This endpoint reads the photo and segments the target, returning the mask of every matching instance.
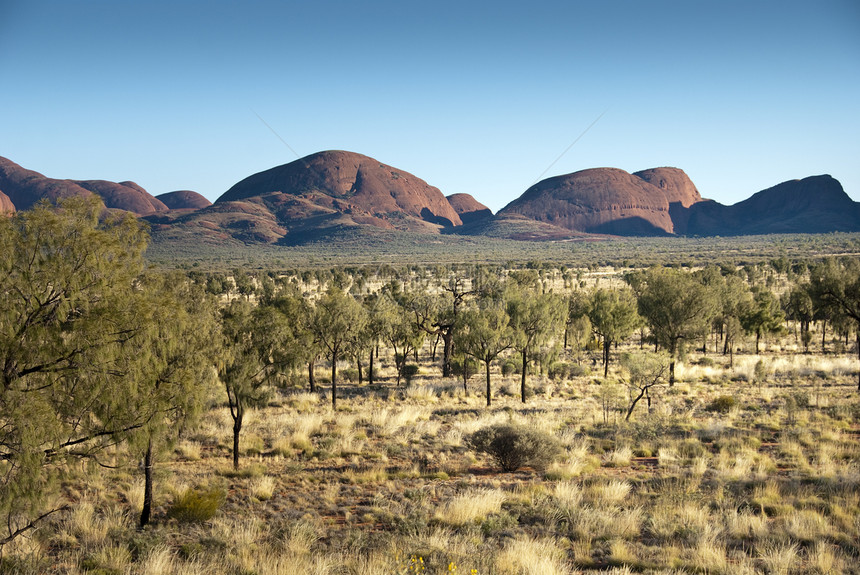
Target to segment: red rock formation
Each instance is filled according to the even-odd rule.
[[[347,215],[353,220],[377,226],[418,231],[431,231],[427,223],[445,227],[462,225],[460,217],[440,191],[414,175],[381,163],[370,157],[343,151],[324,151],[253,175],[236,184],[217,200],[215,204],[264,196],[271,202],[287,205],[293,210],[292,217],[303,217],[303,206],[312,210],[330,210]],[[279,199],[274,194],[287,196]]]
[[[625,235],[664,235],[673,233],[673,226],[669,211],[669,202],[665,194],[660,189],[641,178],[616,168],[595,168],[547,179],[535,184],[519,198],[501,210],[498,215],[518,213],[536,220],[580,232]]]
[[[0,190],[0,214],[10,214],[16,212],[15,207],[13,203],[9,197]]]
[[[465,193],[457,193],[445,197],[453,208],[461,218],[463,224],[467,224],[485,219],[492,216],[492,211],[486,206],[480,203],[470,195]]]
[[[195,210],[204,208],[212,204],[209,200],[197,192],[186,190],[180,190],[162,194],[155,196],[171,210]]]
[[[77,181],[48,178],[37,172],[23,168],[10,160],[0,157],[0,187],[11,200],[18,210],[29,209],[37,202],[43,199],[54,201],[62,198],[78,196],[88,196],[93,193],[98,194],[108,208],[122,209],[140,215],[147,215],[168,211],[167,207],[133,182],[114,183],[102,180]]]

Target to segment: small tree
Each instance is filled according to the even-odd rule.
[[[150,519],[153,500],[153,470],[156,457],[161,449],[170,445],[184,426],[196,418],[214,381],[214,362],[218,340],[215,302],[206,296],[201,286],[193,285],[179,274],[160,275],[150,274],[139,280],[135,301],[136,316],[141,323],[138,336],[126,343],[129,357],[133,357],[136,396],[125,398],[131,404],[136,402],[139,410],[152,412],[152,416],[137,434],[137,442],[143,448],[144,498],[139,522],[141,527],[147,525]]]
[[[512,344],[515,349],[520,352],[522,360],[521,381],[521,402],[526,403],[526,381],[530,357],[535,347],[543,344],[555,333],[562,324],[566,310],[564,300],[552,294],[538,294],[533,291],[520,288],[511,288],[506,292],[507,302],[507,310],[510,321],[510,327],[513,335]]]
[[[810,289],[814,301],[819,302],[820,307],[845,316],[855,322],[856,327],[855,331],[858,348],[858,356],[860,356],[860,262],[852,258],[840,261],[829,259],[814,268],[811,272],[811,284]],[[860,371],[858,371],[858,391],[860,391]]]
[[[630,336],[640,323],[641,319],[637,312],[637,304],[633,293],[628,289],[615,290],[599,289],[592,294],[588,313],[594,332],[603,339],[603,355],[604,377],[608,377],[608,369],[610,361],[610,352],[612,344],[623,340]]]
[[[755,350],[758,355],[760,349],[760,342],[762,335],[780,333],[785,318],[777,298],[769,289],[762,287],[754,287],[753,292],[753,298],[744,308],[741,313],[740,321],[747,333],[755,335]]]
[[[675,380],[675,362],[686,343],[696,340],[707,333],[712,320],[717,311],[717,302],[714,292],[706,287],[690,274],[682,271],[664,268],[650,268],[640,279],[638,304],[639,312],[646,321],[656,342],[668,350],[670,358],[669,373],[669,386],[673,385]]]
[[[634,354],[626,353],[621,356],[621,364],[628,375],[626,382],[631,393],[631,401],[625,417],[625,422],[629,420],[636,405],[642,398],[646,398],[648,409],[651,410],[651,401],[650,390],[655,386],[666,382],[665,378],[668,366],[668,358],[662,355],[654,353],[638,353]]]
[[[512,345],[512,333],[509,326],[509,317],[502,303],[497,300],[485,300],[480,303],[478,308],[467,310],[463,315],[463,331],[462,340],[465,353],[473,357],[484,364],[486,376],[486,403],[490,407],[492,398],[490,368],[491,363],[504,351]]]
[[[357,336],[363,331],[367,321],[367,315],[365,309],[352,297],[336,287],[331,287],[317,303],[312,320],[311,328],[317,339],[328,352],[331,360],[332,409],[336,411],[337,387],[337,362],[341,355],[346,352]]]

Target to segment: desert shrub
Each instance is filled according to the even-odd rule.
[[[504,376],[508,376],[513,374],[517,374],[521,373],[522,369],[521,362],[516,360],[515,358],[507,358],[501,366],[501,371]]]
[[[468,379],[477,374],[479,367],[480,367],[477,361],[469,357],[457,357],[452,359],[451,365],[453,374],[458,377],[463,378],[465,369],[465,378]]]
[[[408,364],[403,367],[403,376],[407,385],[411,384],[414,376],[418,374],[420,370],[419,366],[414,364]]]
[[[707,407],[708,411],[720,413],[727,413],[733,409],[736,405],[736,401],[733,396],[721,395],[713,400]]]
[[[358,381],[358,370],[355,368],[347,368],[340,371],[340,375],[341,374],[344,380],[350,383],[354,383]]]
[[[563,451],[560,441],[550,434],[525,427],[509,424],[497,424],[480,429],[469,438],[470,445],[477,451],[490,455],[504,471],[511,472],[527,465],[537,470],[543,470],[557,459]]]
[[[168,512],[168,516],[182,522],[194,523],[207,521],[213,517],[223,503],[226,497],[224,490],[219,488],[189,488],[174,502]]]
[[[556,362],[551,364],[548,370],[548,375],[551,380],[555,381],[568,379],[571,373],[571,365],[565,362]]]
[[[700,366],[705,367],[713,367],[716,362],[712,358],[705,356],[699,358],[695,361],[693,363]]]

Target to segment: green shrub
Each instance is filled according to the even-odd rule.
[[[736,401],[733,396],[721,395],[713,400],[708,406],[706,410],[719,413],[727,413],[733,409],[736,405]]]
[[[527,465],[539,471],[543,470],[556,460],[564,451],[558,439],[547,433],[520,426],[508,424],[497,424],[480,429],[469,438],[469,443],[476,451],[489,454],[504,471],[511,472]]]
[[[571,366],[567,363],[563,362],[556,362],[551,364],[548,370],[548,375],[550,379],[554,381],[567,379],[570,375],[571,370]]]
[[[189,488],[174,502],[168,513],[168,517],[176,519],[181,522],[191,523],[207,521],[213,517],[223,503],[226,497],[224,490],[219,488]]]
[[[501,371],[504,376],[521,373],[521,363],[517,361],[513,358],[507,358],[501,366]]]
[[[407,385],[411,384],[414,376],[418,374],[420,370],[419,366],[414,364],[408,364],[403,367],[403,376]]]

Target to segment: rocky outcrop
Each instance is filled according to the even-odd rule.
[[[700,202],[690,207],[687,214],[686,234],[703,236],[722,235],[752,235],[782,233],[823,233],[839,231],[860,231],[860,206],[847,195],[838,181],[829,175],[819,175],[785,182],[757,193],[746,200],[730,206],[726,206],[713,201]]]
[[[445,197],[458,215],[464,225],[480,221],[492,217],[492,211],[486,206],[474,199],[470,194],[462,193],[457,193]]]
[[[363,155],[344,151],[324,151],[253,175],[236,184],[217,200],[215,204],[252,198],[264,198],[287,228],[297,218],[305,218],[321,210],[339,213],[360,224],[412,231],[431,231],[463,224],[460,217],[441,192],[418,177]]]
[[[100,196],[107,207],[129,211],[142,216],[168,211],[167,207],[148,193],[141,187],[133,182],[118,183],[101,180],[88,180],[82,181],[53,179],[31,170],[26,169],[6,158],[0,157],[0,188],[11,200],[17,210],[29,209],[40,200],[56,201],[68,197],[84,197],[94,193]]]
[[[171,210],[198,210],[209,206],[213,203],[197,192],[188,190],[180,190],[157,195],[155,198],[159,200]]]
[[[0,214],[8,214],[16,212],[14,205],[9,197],[0,190]]]
[[[501,210],[498,215],[520,214],[535,220],[579,232],[636,236],[670,235],[675,231],[669,211],[670,204],[665,192],[645,180],[620,169],[610,168],[595,168],[543,180],[531,187],[519,198]]]

